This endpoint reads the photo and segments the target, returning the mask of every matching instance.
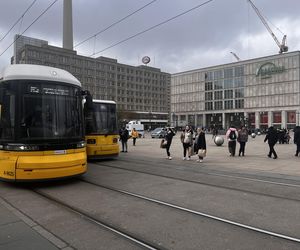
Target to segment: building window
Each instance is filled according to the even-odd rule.
[[[232,99],[233,97],[233,90],[225,90],[224,93],[224,99]]]
[[[213,110],[213,102],[205,102],[205,110]]]
[[[239,77],[235,78],[234,82],[235,80],[234,85],[236,87],[244,87],[244,78],[242,77]]]
[[[226,68],[228,69],[224,69],[224,78],[232,78],[233,76],[233,68]]]
[[[235,100],[235,107],[236,109],[240,109],[244,108],[244,100],[242,99],[237,99],[239,100]]]
[[[223,77],[223,70],[217,70],[219,71],[214,71],[214,80],[222,79]]]
[[[222,110],[223,108],[223,101],[216,101],[214,105],[214,109],[217,110]]]
[[[207,101],[213,100],[213,93],[211,92],[206,92],[205,95],[205,100],[209,100]]]
[[[223,98],[223,91],[215,91],[214,94],[214,100],[224,99]]]
[[[233,100],[226,100],[225,102],[224,100],[225,109],[233,109]]]
[[[282,121],[281,116],[281,112],[273,112],[273,123],[279,123],[279,125]]]
[[[244,97],[244,89],[235,89],[235,98],[240,98]]]
[[[223,80],[216,80],[218,81],[214,81],[214,87],[215,91],[217,89],[223,89]]]
[[[296,123],[296,113],[294,111],[291,111],[287,112],[287,123]]]
[[[213,86],[212,82],[205,82],[205,91],[213,90]]]
[[[211,81],[212,79],[213,81],[213,72],[208,72],[206,73],[205,74],[205,80]]]
[[[233,88],[233,79],[231,78],[229,79],[225,79],[224,82],[224,89]]]
[[[243,76],[244,74],[244,67],[242,66],[237,66],[239,67],[235,67],[235,77]]]

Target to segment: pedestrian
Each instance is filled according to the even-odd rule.
[[[215,124],[212,130],[212,139],[214,139],[217,135],[218,137],[218,130]]]
[[[197,134],[195,138],[194,148],[194,152],[197,154],[199,159],[196,161],[202,163],[203,161],[203,159],[206,154],[207,150],[206,151],[206,146],[205,131],[203,127],[197,129]],[[199,153],[200,149],[202,154],[200,155]]]
[[[136,142],[136,140],[138,137],[139,136],[138,131],[137,132],[135,128],[133,128],[132,132],[131,130],[131,135],[133,139],[133,146],[135,146]]]
[[[120,136],[120,140],[122,144],[122,151],[120,152],[126,152],[127,154],[127,147],[128,149],[127,142],[129,137],[129,133],[125,126],[123,126],[121,130],[120,128],[119,134]]]
[[[230,155],[230,156],[234,157],[235,156],[236,146],[237,135],[237,131],[235,127],[236,126],[229,126],[231,127],[227,130],[226,135],[226,137],[228,141],[228,147]]]
[[[237,141],[239,142],[240,146],[239,152],[239,156],[244,156],[245,152],[245,147],[246,143],[248,140],[248,133],[249,135],[247,128],[246,130],[245,126],[242,126],[240,130],[238,132],[238,136]]]
[[[300,126],[296,126],[294,129],[294,142],[296,145],[297,146],[295,156],[298,157],[298,155],[300,152]]]
[[[170,151],[170,147],[172,142],[173,137],[175,134],[175,132],[169,127],[168,126],[166,132],[165,136],[165,140],[167,141],[166,147],[167,159],[171,160],[172,159],[169,149]]]
[[[180,138],[183,146],[183,160],[190,160],[191,158],[191,150],[193,143],[193,132],[191,127],[190,126],[186,126],[184,130],[183,130]],[[188,151],[188,158],[186,158],[186,155]]]
[[[274,147],[278,140],[278,134],[276,130],[272,125],[271,127],[269,127],[267,134],[264,140],[264,142],[268,141],[269,147],[269,154],[267,155],[270,159],[272,157],[272,153],[274,155],[273,159],[277,159],[278,157],[274,149]]]

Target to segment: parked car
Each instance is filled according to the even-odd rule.
[[[154,129],[151,133],[151,137],[154,138],[164,138],[166,133],[166,130],[163,128],[158,128]]]

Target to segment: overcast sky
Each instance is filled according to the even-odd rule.
[[[146,55],[151,58],[150,66],[161,68],[163,71],[173,73],[237,61],[230,52],[235,52],[242,60],[270,55],[278,53],[279,49],[275,42],[250,5],[247,0],[215,0],[191,12],[128,41],[96,55],[115,58],[121,63],[140,66],[142,57]],[[76,47],[77,53],[88,56],[122,40],[205,2],[205,0],[157,0],[146,8],[80,46]],[[73,17],[74,45],[91,36],[153,0],[73,0]],[[252,0],[261,12],[270,22],[271,27],[281,43],[283,35],[277,28],[287,35],[287,43],[290,51],[300,50],[300,0]],[[63,0],[58,0],[39,20],[26,31],[24,35],[48,41],[50,45],[62,47],[62,12]],[[9,29],[23,13],[34,0],[0,0],[0,40]],[[31,9],[9,34],[0,44],[0,54],[12,43],[14,34],[22,33],[54,0],[37,0]],[[12,48],[0,57],[0,69],[10,63],[10,58],[13,54]]]

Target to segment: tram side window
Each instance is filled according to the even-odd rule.
[[[2,90],[0,87],[0,139],[3,140],[12,140],[14,137],[14,132],[15,112],[15,96],[8,91],[2,88]]]

